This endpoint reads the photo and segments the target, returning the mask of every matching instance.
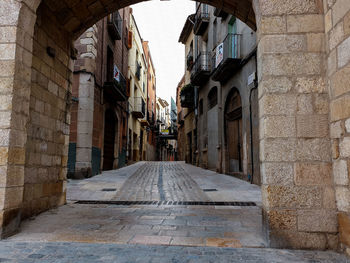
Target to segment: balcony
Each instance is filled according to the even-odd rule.
[[[241,61],[240,46],[241,37],[237,34],[228,34],[225,39],[223,43],[216,48],[222,48],[222,57],[213,56],[212,60],[213,66],[213,70],[212,79],[215,81],[219,81],[223,82],[230,78],[233,72],[237,70],[240,66]]]
[[[141,126],[144,127],[150,127],[152,125],[151,122],[151,114],[148,110],[146,113],[147,116],[143,119],[139,121],[141,121]]]
[[[127,100],[127,86],[126,81],[123,75],[120,73],[119,77],[119,81],[118,82],[115,78],[111,81],[106,81],[104,84],[103,88],[105,96],[108,100],[125,101]]]
[[[211,73],[210,52],[200,52],[195,61],[194,64],[191,75],[191,84],[196,86],[200,86],[207,82],[209,78]]]
[[[187,70],[190,70],[188,71],[192,70],[194,63],[193,51],[191,50],[190,49],[189,53],[188,53],[186,58]]]
[[[149,111],[148,110],[147,119],[147,120],[152,127],[155,123],[155,116],[153,112]]]
[[[193,108],[194,106],[194,86],[190,84],[188,84],[183,87],[180,94],[180,99],[181,107],[186,108]]]
[[[132,115],[136,118],[142,119],[145,118],[146,110],[145,112],[146,105],[142,97],[135,97],[134,100],[134,105],[132,111]]]
[[[227,18],[228,17],[228,13],[227,13],[221,9],[219,8],[215,8],[214,12],[214,16],[219,17],[221,17],[223,20]]]
[[[207,28],[209,24],[210,18],[209,14],[208,5],[204,4],[200,4],[197,10],[196,17],[195,16],[194,33],[196,35],[203,35]]]
[[[121,40],[122,38],[122,21],[123,21],[118,11],[108,15],[107,19],[107,23],[108,31],[111,36],[114,40]]]

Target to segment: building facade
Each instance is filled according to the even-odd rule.
[[[259,151],[259,130],[256,76],[256,37],[255,32],[237,18],[208,5],[197,3],[196,8],[196,14],[189,16],[179,40],[186,45],[186,70],[187,80],[186,85],[182,88],[183,104],[188,110],[192,110],[194,121],[188,122],[184,121],[185,130],[192,130],[196,131],[195,135],[187,134],[187,148],[191,151],[192,162],[202,167],[231,175],[260,184]],[[195,147],[188,146],[195,136]],[[185,101],[187,96],[190,101]],[[189,157],[186,161],[191,162]]]
[[[185,84],[185,76],[183,76],[177,87],[176,96],[177,119],[177,160],[182,161],[184,161],[186,157],[186,139],[184,127],[184,114],[185,108],[182,108],[181,103],[181,99],[180,95],[181,91]]]
[[[146,159],[147,143],[147,134],[146,130],[147,122],[146,106],[147,98],[147,79],[148,65],[143,46],[142,39],[133,15],[131,15],[128,36],[129,53],[128,64],[128,76],[130,88],[129,107],[129,111],[131,114],[129,115],[128,138],[128,153],[129,161],[132,162],[138,161]]]
[[[147,118],[147,124],[146,131],[147,135],[146,156],[147,161],[156,161],[156,151],[157,153],[156,146],[157,148],[156,139],[156,74],[150,50],[148,41],[143,41],[143,47],[145,55],[147,62],[147,108],[146,112]]]
[[[90,28],[74,43],[78,53],[74,66],[72,90],[72,108],[69,143],[68,176],[74,178],[81,178],[88,177],[98,174],[103,170],[111,170],[119,167],[123,167],[126,163],[126,138],[128,113],[127,102],[126,79],[128,67],[128,49],[126,40],[129,24],[130,8],[125,8],[111,14]]]
[[[197,120],[196,115],[198,99],[197,100],[198,92],[191,83],[191,70],[193,66],[194,46],[194,41],[195,37],[193,29],[195,19],[195,15],[190,15],[187,19],[184,26],[180,36],[179,41],[185,45],[185,72],[183,80],[181,84],[181,89],[179,90],[180,104],[182,108],[183,123],[184,140],[179,140],[178,138],[179,147],[184,149],[184,160],[188,163],[196,165],[198,164],[197,158],[198,154],[197,147]]]

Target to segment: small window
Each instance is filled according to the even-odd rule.
[[[208,95],[208,105],[209,109],[211,109],[217,105],[217,99],[218,101],[217,94],[217,87],[215,87],[211,89]]]

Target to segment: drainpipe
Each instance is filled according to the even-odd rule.
[[[197,156],[199,161],[199,144],[198,127],[198,107],[199,91],[199,87],[195,86],[194,89],[194,100],[195,118],[195,127],[196,133],[195,135],[197,139],[195,143],[196,143],[196,149],[195,160],[193,160],[193,153],[191,153],[192,157],[192,165],[194,162],[197,166]],[[195,138],[192,138],[192,144],[193,144]],[[190,146],[192,147],[194,145]],[[194,150],[193,148],[192,151]]]
[[[253,183],[254,175],[254,159],[253,152],[254,148],[253,143],[253,129],[252,110],[252,92],[258,88],[258,82],[257,78],[254,82],[254,86],[250,91],[249,100],[250,118],[250,135],[251,153],[251,172],[250,181],[251,185]],[[258,75],[257,68],[257,55],[255,55],[256,73],[256,79]]]

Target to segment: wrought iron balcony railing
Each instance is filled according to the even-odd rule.
[[[210,75],[211,69],[211,53],[209,52],[200,52],[195,61],[194,64],[191,75],[191,83],[194,85],[200,85],[207,81]]]
[[[109,15],[108,14],[107,21],[108,30],[113,39],[117,40],[121,40],[122,38],[122,27],[123,21],[118,11],[117,11],[113,13]]]
[[[119,77],[119,81],[115,80],[117,79],[112,79],[111,81],[107,81],[105,82],[103,87],[105,92],[109,99],[114,99],[117,101],[126,101],[127,99],[127,82],[123,75],[120,72]]]
[[[215,52],[215,54],[212,58],[212,65],[213,72],[212,79],[216,81],[221,81],[227,78],[229,74],[238,68],[241,62],[241,34],[228,34],[224,40],[223,43],[218,46],[217,49],[219,48],[221,49],[220,54],[222,55],[217,55],[218,52]]]
[[[206,4],[200,4],[197,9],[196,16],[195,15],[194,34],[197,35],[203,35],[203,34],[206,30],[209,24],[210,18],[208,5]]]
[[[192,68],[194,64],[193,50],[190,50],[189,53],[188,53],[186,58],[187,70],[192,70]]]
[[[133,104],[132,114],[137,118],[144,118],[146,114],[146,104],[143,98],[141,97],[134,97],[134,106]]]

